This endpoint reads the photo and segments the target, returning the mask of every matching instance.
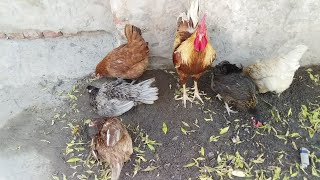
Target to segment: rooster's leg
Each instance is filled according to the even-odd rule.
[[[186,84],[183,84],[183,97],[182,98],[185,109],[186,107],[186,102],[187,100],[191,102],[192,102],[190,98],[188,96],[186,90]]]
[[[194,81],[194,94],[193,101],[196,97],[198,99],[203,103],[204,103],[199,94],[198,85],[197,86],[197,81]]]
[[[230,113],[239,113],[236,111],[232,110],[226,102],[225,103],[225,107],[229,116],[230,116]]]

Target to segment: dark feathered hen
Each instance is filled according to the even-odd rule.
[[[253,114],[252,120],[257,121],[257,120],[261,121],[258,110],[257,109],[257,105],[258,101],[256,95],[257,94],[256,87],[252,80],[246,76],[242,74],[242,68],[238,68],[237,66],[226,61],[220,63],[215,67],[213,71],[213,75],[211,85],[212,90],[218,94],[217,96],[220,100],[222,98],[225,104],[229,116],[231,111],[233,113],[237,112],[230,109],[229,105],[234,106],[238,110],[243,111],[247,111]],[[259,124],[259,121],[254,124]]]
[[[107,118],[105,119],[100,119],[95,121],[94,124],[98,129],[99,131],[92,140],[91,145],[93,155],[96,159],[101,161],[106,162],[111,166],[112,176],[111,180],[116,180],[119,178],[121,170],[123,166],[124,162],[129,160],[132,153],[133,153],[132,140],[128,132],[124,126],[119,119],[115,118]]]
[[[143,81],[137,84],[129,83],[122,79],[117,79],[116,81],[105,83],[99,88],[92,86],[88,86],[87,89],[89,93],[90,103],[97,111],[100,116],[106,117],[110,117],[119,116],[128,111],[133,107],[137,105],[142,103],[147,104],[153,104],[158,98],[158,87],[151,87],[152,83],[156,80],[154,78]]]

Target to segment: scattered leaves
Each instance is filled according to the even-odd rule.
[[[189,127],[190,127],[189,124],[183,121],[181,121],[184,126]]]
[[[165,122],[163,122],[162,129],[163,133],[166,134],[167,134],[168,130],[168,128]]]
[[[217,142],[219,140],[220,136],[216,136],[212,135],[214,136],[210,136],[209,141],[210,142]]]
[[[75,157],[76,158],[72,158],[66,161],[69,163],[74,163],[80,161],[82,161],[82,159]]]
[[[204,156],[205,155],[205,151],[203,147],[201,147],[201,150],[199,152],[201,156]]]
[[[316,85],[320,85],[320,78],[319,74],[313,74],[313,70],[310,68],[309,67],[306,71],[308,72],[310,78],[314,83]]]
[[[220,128],[220,133],[218,134],[222,135],[228,132],[229,128],[229,126],[226,127],[221,129]]]
[[[182,127],[180,128],[182,133],[185,135],[187,135],[187,131]]]
[[[313,138],[314,134],[320,131],[320,107],[318,107],[312,110],[305,105],[302,105],[300,114],[301,120],[300,118],[301,127],[307,130],[309,134],[310,138]]]
[[[153,166],[148,166],[148,167],[142,170],[142,171],[147,172],[152,171],[158,168],[159,167]]]

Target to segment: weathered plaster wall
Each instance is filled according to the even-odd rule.
[[[46,30],[61,30],[65,32],[92,31],[100,29],[112,30],[112,18],[110,10],[110,4],[108,0],[13,0],[0,0],[0,32],[18,32],[29,29]]]
[[[143,29],[145,38],[150,43],[153,60],[160,64],[167,64],[170,60],[174,35],[176,16],[188,7],[188,1],[180,0],[172,1],[168,0],[146,1],[124,0],[21,0],[14,1],[3,0],[0,4],[0,32],[10,33],[15,32],[24,32],[33,29],[42,31],[46,30],[61,31],[65,34],[75,33],[81,31],[90,31],[103,30],[115,36],[118,43],[123,42],[123,28],[125,23],[133,23]],[[268,57],[285,44],[289,48],[299,43],[307,44],[311,48],[302,60],[302,64],[319,63],[320,51],[316,50],[320,43],[320,2],[316,0],[306,0],[302,1],[290,0],[243,0],[239,1],[229,0],[222,1],[218,0],[201,1],[201,10],[208,13],[208,25],[211,41],[218,54],[218,60],[224,59],[245,64],[253,63],[257,58]]]

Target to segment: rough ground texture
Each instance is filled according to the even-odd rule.
[[[300,163],[299,151],[294,148],[306,147],[319,158],[319,136],[318,132],[313,138],[309,137],[308,131],[301,127],[301,106],[306,105],[310,111],[319,108],[319,98],[320,88],[310,78],[305,68],[300,68],[291,87],[279,96],[269,93],[259,96],[260,100],[259,104],[263,109],[263,117],[266,121],[270,130],[253,128],[250,121],[250,115],[244,112],[228,116],[221,102],[215,98],[210,88],[210,73],[206,73],[199,82],[200,89],[207,94],[204,105],[188,103],[187,109],[182,107],[182,103],[173,99],[179,90],[177,83],[177,75],[159,70],[147,71],[139,80],[155,77],[156,81],[155,85],[160,88],[159,99],[154,105],[139,105],[120,117],[127,126],[137,148],[131,159],[123,168],[121,179],[196,179],[200,176],[212,176],[214,180],[219,178],[218,172],[225,174],[235,169],[247,170],[247,175],[252,175],[256,179],[260,177],[274,177],[279,173],[281,177],[293,175],[297,179],[307,178],[314,179],[311,172],[311,164],[306,170],[306,174],[297,168],[294,163]],[[23,179],[52,179],[52,175],[56,178],[62,179],[64,174],[69,179],[94,179],[95,177],[103,179],[104,174],[108,172],[102,165],[98,166],[92,159],[89,152],[89,141],[95,132],[87,126],[89,120],[99,116],[89,107],[88,98],[85,88],[88,84],[99,84],[107,79],[91,83],[88,77],[76,82],[72,92],[60,91],[59,86],[52,90],[52,100],[58,101],[53,105],[49,103],[39,104],[22,112],[8,120],[1,129],[0,134],[1,139],[0,150],[0,179],[10,180]],[[198,158],[199,165],[192,164],[188,168],[184,166],[193,162],[192,158]],[[313,74],[320,74],[320,66],[313,66]],[[205,166],[215,168],[212,172],[201,172]],[[210,136],[220,136],[216,142],[209,142]],[[235,143],[230,140],[238,135],[241,143]],[[219,135],[221,128],[230,127],[226,133]],[[167,126],[168,131],[165,135],[162,129],[164,121]],[[315,162],[314,168],[320,169],[320,162]],[[146,140],[146,135],[152,140],[162,145]],[[229,154],[228,159],[223,164],[225,155]],[[154,147],[156,151],[150,151],[150,144]],[[132,178],[135,169],[140,171]],[[305,121],[305,125],[310,126],[309,122]],[[149,171],[142,171],[149,166]],[[200,153],[203,146],[204,153]],[[218,161],[222,167],[218,168]],[[159,167],[152,171],[152,167]],[[182,133],[184,128],[187,134]],[[78,162],[65,162],[69,160]],[[228,176],[222,177],[229,180]],[[262,154],[261,159],[257,157]],[[292,113],[288,113],[290,108]],[[75,144],[80,142],[84,144]]]

